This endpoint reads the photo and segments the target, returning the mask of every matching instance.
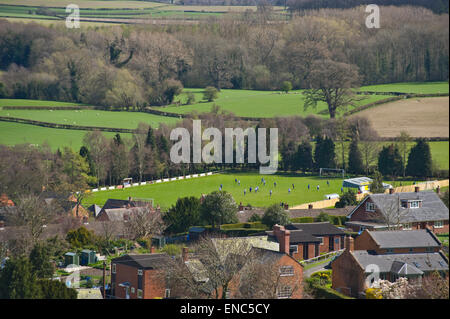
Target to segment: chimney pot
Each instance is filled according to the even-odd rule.
[[[189,251],[188,247],[183,247],[182,250],[182,258],[183,262],[186,262],[189,258]]]
[[[308,207],[308,209],[313,209],[313,204],[309,204]]]
[[[440,194],[440,186],[438,186],[436,190],[437,194]]]
[[[156,252],[156,248],[153,246],[151,246],[151,250],[150,248],[151,254],[157,253]]]
[[[349,236],[348,236],[346,237],[345,238],[345,249],[351,252],[355,251],[354,250],[354,241],[353,237]]]

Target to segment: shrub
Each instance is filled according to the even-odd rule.
[[[214,87],[209,86],[207,87],[206,87],[204,92],[203,99],[208,100],[206,101],[211,102],[218,98],[218,90]]]
[[[262,220],[261,216],[255,213],[253,214],[252,214],[250,218],[249,217],[248,222],[260,222]]]
[[[314,218],[312,217],[296,217],[289,220],[293,223],[312,223],[314,222]]]
[[[281,86],[281,90],[285,92],[286,93],[288,93],[291,89],[292,91],[292,83],[289,81],[283,81]]]
[[[192,92],[188,92],[187,95],[187,100],[186,104],[189,105],[190,105],[196,102],[195,96]]]
[[[357,203],[356,194],[350,190],[349,190],[346,192],[341,196],[339,201],[335,203],[335,208],[343,208],[347,206],[356,205],[357,205]]]
[[[290,220],[289,221],[289,216],[281,206],[277,204],[274,204],[269,207],[266,210],[262,218],[261,222],[270,228],[271,228],[276,224],[282,225],[286,225],[289,224]]]

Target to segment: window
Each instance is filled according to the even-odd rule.
[[[443,221],[435,221],[434,224],[434,228],[443,228],[444,226],[444,225]]]
[[[433,247],[426,247],[426,252],[433,252],[434,251]]]
[[[277,293],[278,300],[279,299],[287,299],[291,297],[292,293],[292,288],[289,286],[284,286],[284,287],[280,289]]]
[[[142,299],[143,295],[142,297],[143,293],[142,295],[142,291],[143,290],[139,289],[137,291],[137,297],[140,299]]]
[[[420,201],[411,201],[410,204],[410,208],[419,208],[420,206]]]
[[[406,223],[402,225],[402,229],[405,230],[411,230],[412,228],[412,223]]]
[[[375,204],[371,202],[366,202],[366,211],[370,212],[374,212],[375,210]]]
[[[293,266],[281,266],[279,270],[280,272],[280,276],[293,276],[294,274],[294,270]]]
[[[133,287],[131,287],[131,293],[134,294],[135,292],[135,288]]]
[[[143,274],[143,270],[142,269],[138,269],[138,276],[142,276]]]
[[[290,245],[290,253],[298,253],[298,245]]]
[[[320,241],[320,245],[323,245],[324,243],[323,237],[317,237]]]
[[[170,298],[170,289],[165,289],[165,298]],[[227,292],[228,294],[228,291]]]
[[[112,264],[112,273],[115,274],[116,272],[116,264]]]
[[[388,248],[387,250],[386,248],[386,253],[394,253],[394,249],[390,248]]]

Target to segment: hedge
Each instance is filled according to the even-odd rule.
[[[314,222],[314,218],[312,217],[295,217],[290,219],[292,223],[312,223]]]

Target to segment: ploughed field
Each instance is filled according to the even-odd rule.
[[[432,98],[415,98],[402,100],[389,103],[358,112],[355,116],[362,116],[368,118],[371,122],[374,128],[381,137],[393,137],[398,136],[401,131],[405,131],[414,137],[449,137],[449,97],[434,97]]]

